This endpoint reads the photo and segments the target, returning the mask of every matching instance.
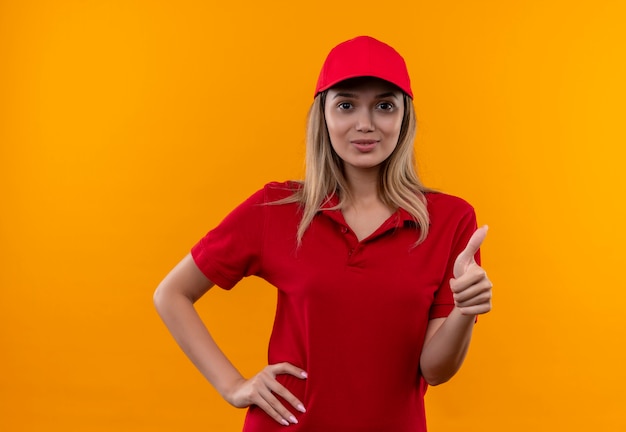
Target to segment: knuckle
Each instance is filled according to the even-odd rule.
[[[258,399],[258,398],[260,387],[257,383],[252,383],[254,384],[247,388],[244,394],[249,399]]]
[[[276,375],[280,372],[278,371],[272,366],[266,366],[261,372],[260,374],[261,378],[268,379],[275,379]]]

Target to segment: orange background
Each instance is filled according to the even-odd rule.
[[[328,50],[338,42],[360,34],[370,34],[395,46],[405,56],[411,72],[420,127],[416,148],[425,184],[468,199],[491,229],[483,251],[484,264],[495,284],[495,311],[480,320],[466,365],[448,385],[430,389],[427,398],[430,431],[625,431],[626,339],[624,260],[626,109],[626,3],[617,0],[543,1],[349,1],[281,2],[0,0],[0,178],[2,206],[0,233],[0,431],[238,431],[244,412],[226,405],[179,351],[152,307],[152,292],[171,267],[234,206],[268,181],[301,177],[305,118],[319,68]],[[245,375],[263,367],[274,306],[274,290],[262,281],[250,278],[228,293],[215,288],[198,306],[222,347]]]

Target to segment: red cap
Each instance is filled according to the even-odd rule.
[[[332,49],[328,55],[321,70],[316,87],[315,96],[319,93],[332,87],[342,81],[347,79],[367,76],[379,78],[389,82],[397,86],[413,99],[413,95],[410,84],[410,80],[404,59],[394,48],[369,36],[360,36],[353,39],[343,42]]]

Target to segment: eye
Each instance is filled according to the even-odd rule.
[[[348,110],[352,108],[352,104],[349,102],[342,102],[337,105],[337,107],[341,110]]]
[[[380,109],[384,111],[391,111],[394,107],[394,105],[392,103],[388,102],[382,102],[378,104],[379,109]]]

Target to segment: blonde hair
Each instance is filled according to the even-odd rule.
[[[350,189],[343,173],[343,162],[332,148],[324,113],[325,100],[327,92],[325,91],[317,95],[309,111],[307,125],[306,143],[305,178],[301,183],[302,187],[295,191],[293,195],[285,199],[275,202],[275,204],[298,202],[301,206],[302,214],[297,233],[297,241],[300,246],[305,232],[310,225],[315,215],[335,192],[339,196],[339,202],[335,208],[341,209],[351,200]],[[404,113],[397,146],[392,153],[381,165],[378,188],[378,194],[383,203],[392,208],[403,208],[413,217],[419,229],[418,244],[424,241],[428,233],[429,219],[424,193],[432,191],[423,186],[416,172],[413,142],[415,137],[416,125],[415,112],[411,98],[403,93],[404,105]]]

